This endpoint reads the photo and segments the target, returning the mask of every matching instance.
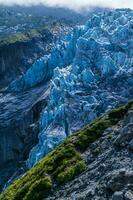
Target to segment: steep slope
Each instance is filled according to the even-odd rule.
[[[102,12],[95,15],[83,26],[77,26],[65,37],[60,39],[60,40],[55,46],[51,53],[36,61],[26,73],[17,80],[13,81],[8,89],[12,91],[20,92],[26,90],[46,81],[51,79],[51,87],[48,104],[42,112],[39,122],[39,127],[40,131],[39,136],[39,143],[33,149],[30,154],[27,162],[29,167],[31,167],[40,159],[66,138],[67,136],[83,127],[86,124],[90,122],[103,113],[108,111],[120,104],[124,103],[133,98],[133,90],[132,86],[133,80],[132,76],[133,72],[132,67],[133,62],[132,58],[133,52],[132,48],[133,42],[133,11],[128,9],[121,10],[115,10]]]
[[[101,117],[78,132],[67,138],[63,144],[59,146],[49,154],[24,175],[16,181],[0,195],[0,200],[32,200],[36,199],[41,200],[47,197],[52,192],[56,195],[47,199],[105,199],[111,199],[115,199],[114,194],[115,196],[122,195],[126,195],[132,198],[132,193],[126,190],[132,189],[133,180],[132,178],[133,174],[132,169],[132,143],[133,135],[132,133],[133,127],[132,123],[133,119],[133,102],[129,102],[128,104],[113,111]],[[60,187],[72,180],[81,173],[81,175],[63,188]],[[121,170],[122,167],[126,168]],[[128,144],[130,148],[127,148]]]
[[[35,16],[31,16],[24,13],[12,13],[7,10],[2,12],[0,6],[0,76],[0,137],[1,135],[0,143],[0,152],[1,156],[0,165],[0,192],[4,185],[9,184],[13,177],[18,175],[23,172],[26,168],[25,162],[28,158],[29,152],[38,142],[39,127],[38,122],[40,115],[40,113],[47,103],[47,97],[49,93],[49,82],[45,83],[45,85],[40,85],[27,91],[19,93],[10,92],[5,90],[9,83],[21,74],[22,75],[31,65],[37,59],[41,57],[45,54],[50,52],[55,43],[58,39],[58,37],[65,35],[67,31],[71,29],[71,25],[67,24],[64,22],[59,22],[54,19],[43,17],[38,18]],[[5,20],[6,21],[5,26],[2,26]]]
[[[64,19],[64,20],[45,16],[45,12],[40,15],[31,12],[31,9],[27,10],[27,11],[20,7],[19,11],[13,7],[12,8],[0,6],[0,89],[5,86],[6,86],[13,80],[27,71],[27,70],[36,60],[44,55],[49,53],[54,44],[56,40],[60,35],[64,34],[67,29],[74,25],[74,21],[73,23]]]
[[[49,52],[50,49],[54,40],[54,35],[48,29],[42,28],[44,29],[31,29],[30,31],[26,32],[19,32],[12,34],[9,35],[3,38],[2,36],[0,39],[0,89],[1,89],[9,84],[12,80],[16,79],[19,75],[23,74],[30,66],[34,61],[43,55],[47,52]]]
[[[53,192],[47,200],[93,200],[133,200],[133,110],[131,109],[125,116],[123,113],[123,119],[119,123],[112,127],[107,129],[103,132],[102,137],[95,142],[89,145],[88,149],[82,154],[83,159],[85,160],[87,165],[86,170],[82,174],[78,176],[72,181],[68,183],[63,187],[59,187],[55,190]],[[113,115],[115,116],[118,114],[114,111]]]
[[[43,12],[40,17],[29,12],[25,12],[20,9],[19,12],[11,10],[8,7],[4,8],[0,6],[0,137],[0,153],[1,157],[0,164],[0,192],[4,185],[7,186],[13,178],[20,174],[24,172],[26,168],[25,162],[28,158],[29,152],[38,142],[39,127],[38,122],[42,109],[44,109],[47,103],[47,97],[49,93],[49,82],[45,83],[45,85],[40,85],[36,87],[20,93],[16,93],[7,91],[4,90],[9,84],[10,82],[26,72],[34,62],[45,54],[49,53],[58,39],[67,33],[67,31],[71,29],[72,24],[67,21],[63,20],[58,20],[51,17],[46,17]]]
[[[55,44],[50,54],[45,55],[36,61],[28,70],[28,71],[19,78],[11,83],[7,90],[3,92],[0,100],[3,102],[5,97],[6,101],[1,108],[1,130],[3,137],[0,148],[1,150],[2,160],[1,173],[3,174],[3,169],[15,160],[16,164],[27,158],[26,165],[30,168],[58,145],[64,141],[66,137],[79,130],[105,112],[107,112],[120,104],[122,104],[133,98],[133,67],[132,69],[133,62],[132,58],[133,52],[133,11],[128,9],[114,10],[99,13],[95,15],[83,26],[77,26],[66,36],[60,38]],[[14,151],[13,141],[16,135],[18,140]],[[8,147],[12,154],[5,152],[4,147]],[[10,142],[5,139],[10,132]],[[19,106],[17,111],[16,102]],[[48,85],[48,92],[45,90]],[[30,133],[30,140],[27,138]],[[32,141],[35,135],[35,142]],[[32,105],[28,103],[32,100]],[[7,125],[6,129],[2,128]],[[24,124],[22,129],[21,124]],[[31,144],[28,146],[28,141]],[[43,100],[39,101],[41,97]],[[47,95],[45,97],[45,91]],[[23,148],[18,148],[20,146]]]
[[[0,191],[4,185],[7,186],[14,177],[19,176],[19,174],[24,173],[25,169],[26,169],[25,160],[28,159],[29,152],[34,145],[36,145],[38,141],[38,132],[39,134],[38,122],[40,115],[40,113],[47,103],[47,99],[49,92],[49,82],[44,86],[40,86],[19,94],[3,93],[0,94],[0,153],[1,157],[0,162]]]

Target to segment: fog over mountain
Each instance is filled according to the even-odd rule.
[[[96,7],[94,6],[117,8],[133,8],[133,1],[131,0],[107,0],[109,1],[103,0],[77,0],[73,1],[69,0],[37,0],[39,1],[33,0],[4,0],[6,1],[0,0],[0,4],[8,5],[12,5],[16,4],[21,5],[32,5],[43,4],[49,6],[65,7],[76,10],[79,10],[83,8]]]

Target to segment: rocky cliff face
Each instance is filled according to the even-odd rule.
[[[14,42],[12,41],[6,42],[8,43],[2,44],[0,46],[0,86],[1,90],[4,86],[6,86],[13,80],[24,73],[36,59],[43,56],[47,51],[48,53],[50,49],[54,40],[54,36],[53,36],[52,32],[49,31],[45,29],[36,35],[30,38],[26,41],[24,40],[20,40],[19,42],[19,39]],[[20,35],[21,38],[23,36],[21,35]],[[19,36],[19,32],[18,35]]]
[[[18,176],[26,170],[26,166],[24,161],[28,158],[29,151],[33,148],[36,143],[37,145],[39,129],[38,126],[38,122],[40,115],[40,113],[47,103],[47,98],[49,91],[49,86],[48,84],[44,87],[38,87],[29,91],[25,92],[22,94],[12,94],[8,93],[1,94],[0,99],[1,106],[0,109],[0,151],[1,155],[0,166],[0,190],[4,185],[8,181],[10,177],[14,177]]]

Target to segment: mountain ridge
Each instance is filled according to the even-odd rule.
[[[66,139],[66,141],[55,149],[54,151],[50,153],[38,163],[28,172],[6,189],[0,196],[0,200],[27,200],[36,199],[41,200],[45,197],[50,194],[50,191],[59,185],[63,185],[68,182],[73,180],[76,176],[83,172],[86,168],[86,162],[81,155],[84,151],[85,152],[90,145],[100,138],[107,129],[113,127],[119,123],[119,122],[125,118],[133,108],[133,102],[129,102],[128,104],[112,111],[104,116],[91,123],[91,124],[84,128],[82,130]]]

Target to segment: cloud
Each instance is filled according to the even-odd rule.
[[[4,0],[0,0],[0,4],[9,5],[17,4],[20,5],[36,5],[40,3],[44,4],[45,5],[52,6],[65,7],[70,8],[76,10],[83,8],[87,8],[97,6],[103,7],[118,8],[132,8],[133,10],[133,0]]]

